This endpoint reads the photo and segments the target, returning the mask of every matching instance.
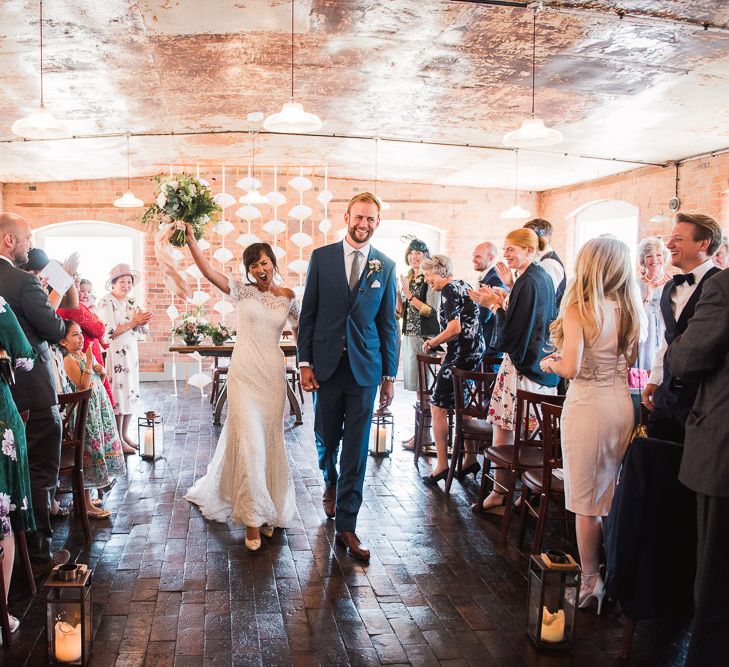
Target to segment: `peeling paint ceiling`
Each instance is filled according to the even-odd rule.
[[[126,176],[125,140],[116,134],[131,131],[131,175],[159,173],[165,164],[244,165],[251,159],[249,131],[261,128],[245,120],[248,112],[274,113],[290,96],[291,17],[289,0],[47,0],[44,4],[44,81],[46,105],[81,138],[52,141],[23,141],[10,133],[12,122],[35,109],[39,100],[39,25],[37,0],[4,0],[0,5],[0,183]],[[514,152],[484,147],[500,147],[503,134],[518,127],[530,110],[532,13],[525,9],[443,0],[298,0],[295,15],[295,98],[325,121],[319,137],[260,134],[256,139],[258,165],[329,165],[330,175],[366,179],[374,178],[375,141],[359,138],[379,136],[378,177],[385,180],[506,188],[514,187]],[[538,152],[520,151],[519,189],[542,190],[596,178],[636,167],[629,161],[666,162],[729,146],[729,3],[724,0],[547,1],[538,16],[536,59],[536,113],[564,134],[564,143]]]

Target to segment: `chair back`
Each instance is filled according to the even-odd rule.
[[[441,364],[441,359],[436,356],[417,354],[418,380],[417,398],[422,406],[428,404],[433,393],[435,381]]]
[[[534,446],[541,447],[544,438],[543,429],[543,417],[542,406],[543,402],[548,402],[553,405],[561,406],[564,402],[566,396],[554,395],[547,395],[518,389],[516,395],[517,404],[516,409],[515,426],[516,426],[514,443],[515,447],[515,455],[517,449],[522,446]]]
[[[90,399],[92,391],[90,388],[83,391],[63,394],[58,394],[59,406],[62,422],[62,431],[61,470],[73,467],[83,470],[83,452],[86,433],[86,428]],[[64,464],[64,451],[73,450],[73,463]]]
[[[542,439],[543,447],[543,478],[546,482],[551,479],[551,471],[563,467],[560,428],[561,416],[563,408],[561,405],[551,404],[545,401],[541,404],[542,409],[543,423],[542,429],[543,435]]]
[[[484,355],[482,358],[481,367],[481,371],[485,373],[490,373],[494,371],[494,369],[498,369],[503,361],[503,357]]]
[[[455,414],[457,420],[465,414],[475,418],[482,419],[486,418],[497,375],[496,373],[488,372],[467,371],[459,369],[453,369],[453,376],[455,407]]]

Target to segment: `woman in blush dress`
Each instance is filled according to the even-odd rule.
[[[566,291],[559,315],[551,327],[551,342],[556,352],[541,361],[542,370],[570,379],[561,422],[561,435],[564,465],[566,509],[575,513],[577,540],[583,574],[579,607],[587,607],[595,598],[599,615],[605,594],[604,584],[599,572],[599,557],[602,540],[602,518],[608,514],[612,501],[619,465],[628,446],[634,423],[634,414],[627,382],[627,370],[635,360],[641,325],[641,306],[635,285],[629,249],[625,243],[611,236],[603,236],[587,242],[578,253],[575,278]]]
[[[228,373],[228,415],[219,437],[217,448],[204,476],[196,482],[184,497],[199,506],[206,519],[224,522],[230,517],[234,523],[246,525],[245,546],[254,552],[261,547],[261,536],[271,537],[275,527],[287,527],[295,513],[295,494],[284,443],[283,422],[286,405],[285,362],[279,343],[282,332],[289,319],[296,336],[299,308],[292,290],[275,285],[273,278],[277,270],[275,254],[268,243],[256,243],[247,247],[242,256],[249,282],[229,278],[212,268],[200,249],[189,226],[185,226],[187,243],[193,259],[204,276],[221,291],[232,296],[237,303],[237,335]]]

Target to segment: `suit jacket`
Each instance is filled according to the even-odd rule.
[[[654,393],[654,413],[658,416],[664,416],[680,423],[685,423],[696,397],[698,388],[695,383],[688,382],[674,377],[667,355],[664,355],[663,380]],[[701,279],[681,312],[677,321],[674,316],[670,304],[670,296],[674,286],[674,280],[668,281],[664,287],[661,298],[660,306],[665,326],[665,340],[670,345],[674,339],[685,331],[698,303],[707,280],[721,270],[713,266]]]
[[[706,281],[701,297],[684,333],[678,336],[668,347],[666,355],[674,376],[685,382],[699,384],[698,394],[686,422],[686,434],[679,480],[698,493],[714,496],[729,497],[729,421],[725,411],[729,403],[729,271],[723,270]]]
[[[29,372],[16,374],[16,381],[12,389],[13,397],[19,411],[28,410],[42,410],[57,404],[57,396],[51,368],[51,355],[47,342],[58,342],[65,336],[65,327],[63,321],[57,314],[49,302],[48,295],[35,276],[12,266],[0,258],[0,296],[4,297],[16,316],[23,331],[37,355],[33,369]]]
[[[481,325],[485,342],[485,355],[502,355],[491,344],[495,322],[493,315],[490,309],[485,307],[480,307],[480,313],[479,318]],[[493,266],[479,282],[479,286],[485,286],[506,288]]]
[[[346,345],[350,366],[357,384],[361,386],[374,386],[380,384],[382,376],[396,376],[399,352],[399,337],[395,314],[396,294],[395,263],[371,246],[358,289],[350,293],[345,267],[344,254],[341,241],[314,250],[311,256],[298,329],[298,345],[299,361],[311,363],[318,381],[325,381],[332,376],[338,365]],[[382,268],[378,271],[371,271],[368,264],[372,260],[379,260]]]

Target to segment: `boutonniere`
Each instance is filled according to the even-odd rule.
[[[382,268],[382,264],[381,264],[380,260],[375,259],[368,261],[368,272],[366,277],[368,278],[374,273],[380,272]]]

